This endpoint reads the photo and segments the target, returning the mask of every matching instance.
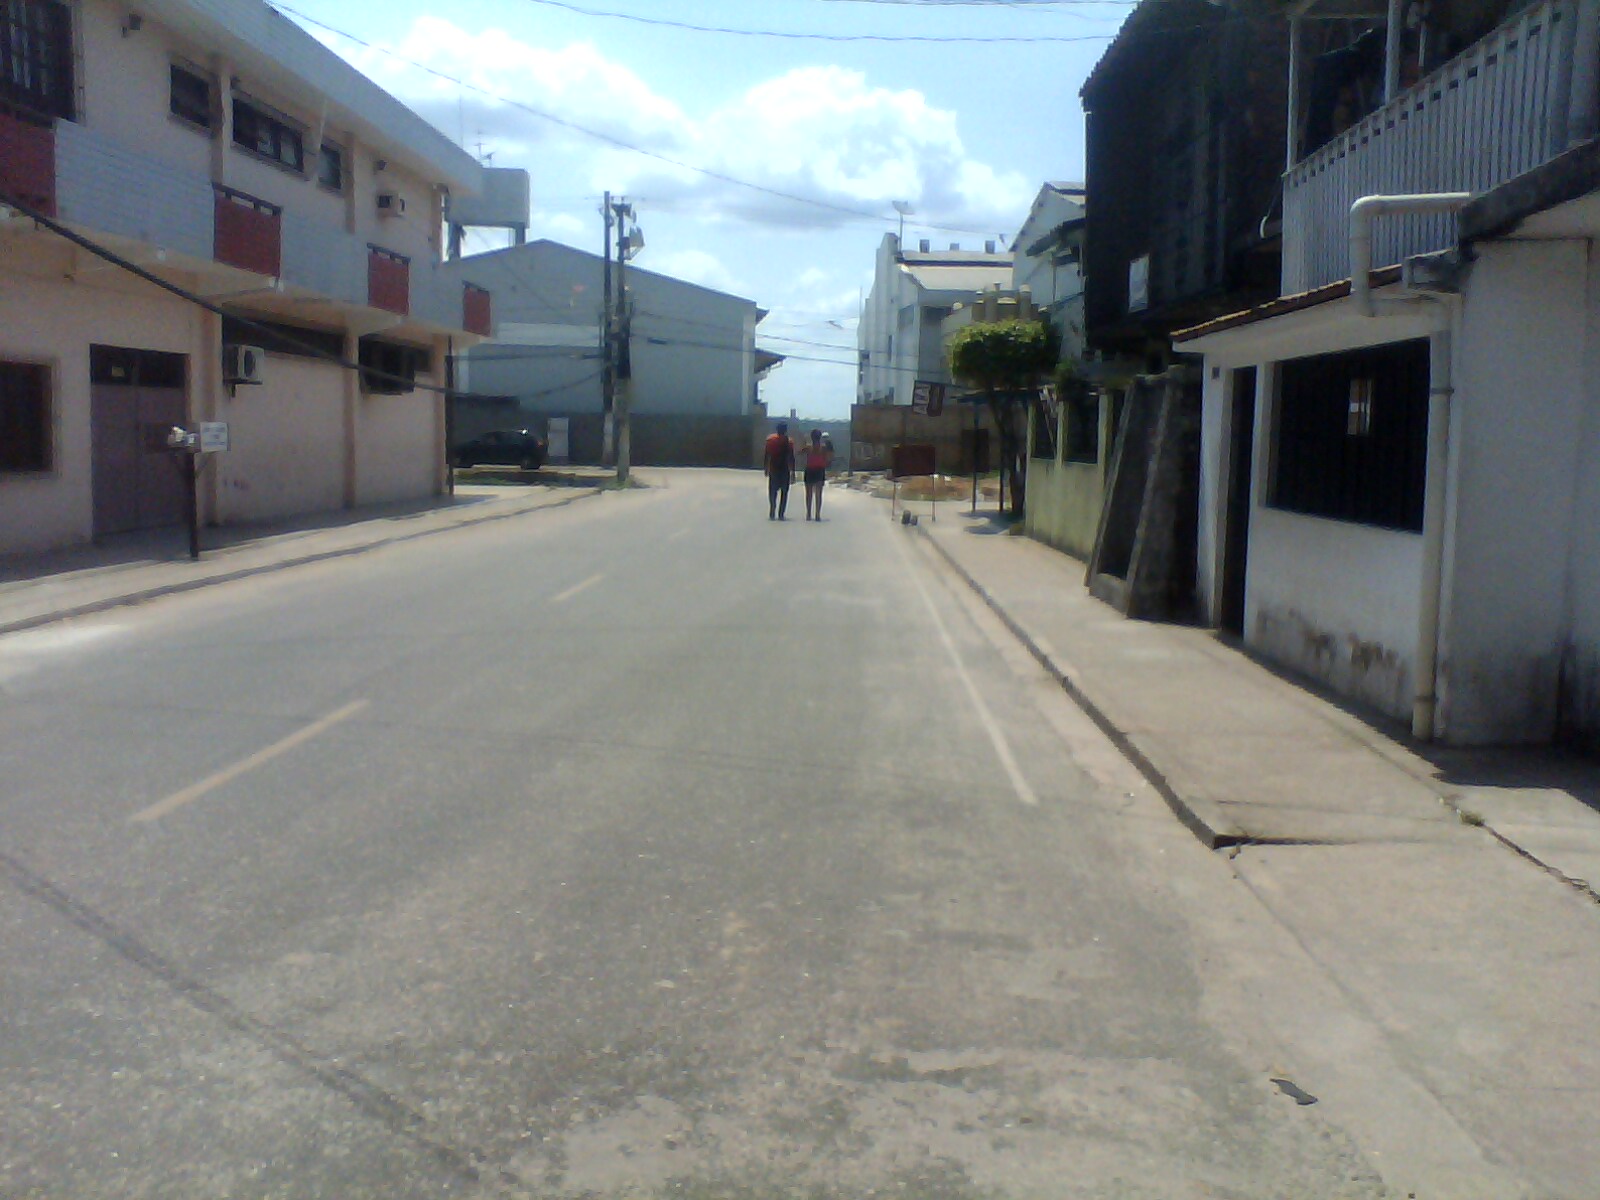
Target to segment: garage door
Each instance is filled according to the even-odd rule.
[[[94,536],[181,524],[184,519],[184,490],[180,471],[165,443],[171,427],[187,423],[186,356],[121,347],[94,346],[90,347]]]

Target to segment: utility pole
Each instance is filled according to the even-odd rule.
[[[615,347],[612,284],[613,209],[611,193],[606,191],[603,200],[603,214],[605,226],[605,252],[603,278],[603,296],[600,333],[602,360],[602,408],[603,420],[602,443],[602,465],[612,465],[614,458],[613,422],[616,378],[614,356]]]
[[[619,197],[613,206],[617,231],[616,255],[617,259],[616,342],[612,357],[616,377],[620,385],[614,397],[617,442],[616,469],[618,483],[626,485],[629,480],[631,461],[631,329],[632,307],[626,288],[626,267],[628,260],[643,246],[643,239],[636,229],[627,229],[627,223],[634,216],[632,206]]]

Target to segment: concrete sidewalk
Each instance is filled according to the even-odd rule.
[[[1323,844],[1431,842],[1467,825],[1481,825],[1501,840],[1594,895],[1592,884],[1600,884],[1600,768],[1557,751],[1440,752],[1405,742],[1402,730],[1382,728],[1268,669],[1204,629],[1132,621],[1087,594],[1083,562],[1017,535],[990,513],[973,515],[946,505],[935,523],[924,514],[917,527],[1159,789],[1182,820],[1211,847],[1242,843]]]
[[[1131,621],[1086,594],[1083,563],[1009,531],[989,513],[975,517],[944,507],[912,529],[953,566],[1130,758],[1205,845],[1232,845],[1227,866],[1255,904],[1290,934],[1297,953],[1276,954],[1247,920],[1230,925],[1200,953],[1221,955],[1252,1029],[1282,1073],[1310,1091],[1360,1144],[1396,1194],[1472,1200],[1588,1200],[1600,1174],[1600,943],[1593,881],[1600,881],[1600,775],[1594,764],[1550,751],[1437,753],[1268,669],[1205,630]]]
[[[111,537],[103,542],[32,555],[0,557],[0,635],[108,609],[306,563],[347,556],[441,532],[563,505],[598,494],[611,476],[609,472],[583,476],[568,472],[554,485],[457,484],[456,494],[421,503],[388,504],[313,516],[279,524],[202,530],[200,561],[189,560],[187,534],[180,528]]]

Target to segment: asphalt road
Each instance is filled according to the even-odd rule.
[[[1272,1064],[1252,1041],[1249,1001],[1211,953],[1220,921],[1237,944],[1255,936],[1233,883],[1085,721],[875,500],[833,491],[824,523],[767,522],[762,481],[752,474],[677,472],[653,486],[0,640],[0,1194],[8,1197],[679,1197],[708,1200],[796,1197],[1367,1197],[1387,1194],[1366,1159],[1318,1106],[1298,1106],[1269,1082]]]

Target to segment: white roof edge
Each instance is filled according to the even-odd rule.
[[[251,75],[286,90],[304,88],[314,93],[307,107],[328,101],[330,119],[353,130],[430,179],[471,195],[481,190],[482,167],[469,153],[286,16],[259,0],[141,0],[140,10],[183,36],[229,55],[249,80]]]
[[[602,255],[547,238],[538,238],[519,245],[501,247],[443,262],[440,266],[464,274],[469,273],[474,262],[481,261],[518,252],[531,252],[543,248],[579,256],[599,263],[603,261]],[[689,288],[760,310],[760,304],[753,299],[629,263],[628,273],[644,274],[683,287]]]

